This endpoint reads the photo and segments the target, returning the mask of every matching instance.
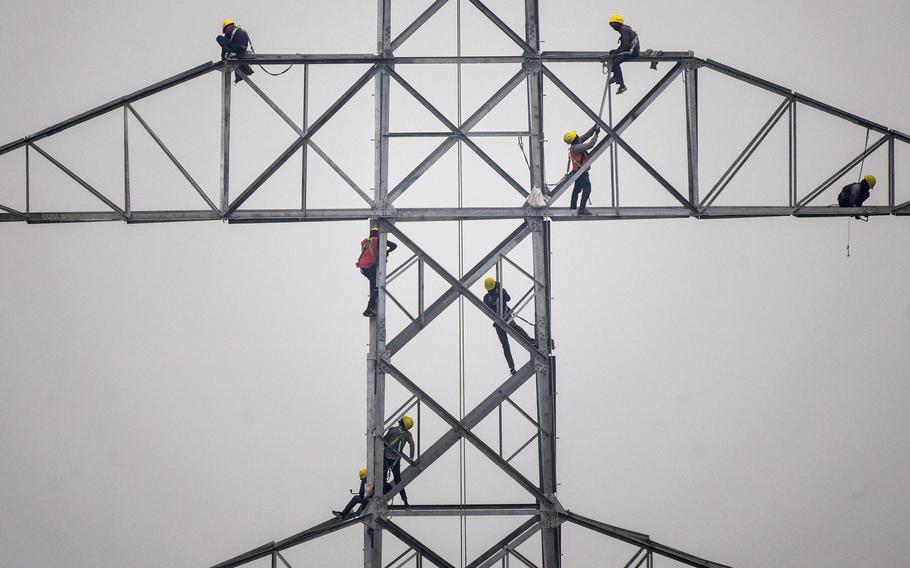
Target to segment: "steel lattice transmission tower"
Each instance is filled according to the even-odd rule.
[[[674,67],[615,124],[603,120],[565,85],[548,65],[553,62],[599,62],[604,52],[540,52],[538,0],[524,0],[525,33],[515,32],[480,0],[468,0],[522,51],[513,56],[397,57],[394,52],[450,0],[436,0],[395,38],[391,33],[391,0],[378,0],[378,38],[376,54],[290,55],[256,55],[242,61],[267,65],[289,64],[304,66],[304,101],[308,100],[309,66],[366,64],[370,66],[323,114],[310,121],[305,110],[303,125],[296,124],[250,77],[242,76],[246,83],[298,136],[249,186],[230,198],[231,76],[239,65],[237,60],[207,63],[0,148],[0,153],[25,152],[25,212],[0,204],[0,221],[38,223],[121,221],[129,223],[224,220],[235,223],[371,220],[379,225],[382,252],[389,234],[411,251],[409,259],[390,271],[383,253],[378,265],[378,314],[370,320],[370,346],[367,361],[367,465],[377,493],[362,516],[346,520],[331,520],[278,542],[271,542],[216,566],[228,568],[270,558],[273,566],[287,565],[284,550],[353,525],[364,525],[364,567],[384,568],[383,539],[388,534],[403,542],[417,565],[453,566],[391,519],[396,516],[510,515],[526,519],[467,566],[486,568],[509,558],[532,567],[533,563],[515,549],[539,533],[543,568],[561,566],[561,525],[568,521],[634,546],[636,552],[626,567],[652,566],[656,555],[698,568],[722,566],[652,541],[647,535],[607,525],[568,511],[557,499],[555,429],[555,364],[550,336],[550,222],[581,220],[571,210],[553,205],[538,209],[523,206],[531,188],[544,188],[543,90],[546,82],[575,105],[606,133],[583,168],[561,180],[550,192],[551,205],[600,157],[623,150],[680,204],[672,207],[620,206],[618,189],[613,190],[610,207],[591,208],[593,220],[674,218],[813,217],[910,214],[910,202],[895,204],[895,144],[910,144],[909,136],[714,61],[698,59],[691,53],[666,53],[629,62],[670,62]],[[394,365],[394,356],[461,297],[472,304],[530,354],[530,360],[459,420]],[[222,72],[220,196],[212,200],[132,104],[170,88],[213,72]],[[781,97],[780,104],[713,188],[701,195],[698,164],[698,78],[700,68],[720,73]],[[392,495],[409,484],[462,439],[471,444],[532,497],[527,503],[491,505],[424,505],[406,509],[388,505]],[[395,201],[458,142],[472,150],[517,193],[514,207],[395,208]],[[38,145],[41,140],[117,109],[123,112],[124,180],[122,207]],[[680,75],[685,80],[688,187],[676,189],[621,136]],[[396,71],[396,65],[482,65],[492,63],[514,64],[520,68],[460,125],[452,122]],[[865,150],[803,196],[798,192],[797,107],[806,106],[860,126],[877,135]],[[147,132],[202,199],[206,207],[193,210],[139,211],[130,207],[129,116]],[[371,80],[375,86],[374,188],[371,196],[314,142],[313,136]],[[410,221],[516,219],[519,225],[459,278],[453,275],[399,227]],[[713,204],[776,125],[788,118],[788,200],[759,206],[721,207]],[[483,442],[472,429],[504,404],[515,404],[509,396],[534,379],[537,408],[530,412],[515,406],[535,426],[538,458],[538,481],[529,480],[500,452]],[[510,262],[509,253],[530,237],[533,266],[517,267],[531,282],[523,304],[533,303],[536,338],[528,343],[468,290],[490,271]],[[384,429],[416,404],[431,411],[448,424],[448,432],[419,453],[387,496],[374,473],[383,471]],[[846,209],[814,206],[810,204],[881,147],[888,152],[888,205]],[[104,207],[94,211],[33,211],[30,204],[30,162],[34,151],[97,198]],[[307,152],[317,153],[366,204],[364,208],[312,209],[306,203]],[[247,209],[242,206],[279,168],[300,151],[304,161],[300,207],[286,209]],[[389,132],[390,92],[393,81],[438,119],[446,130],[437,133]],[[482,136],[521,136],[530,140],[529,177],[524,183],[513,178],[472,140]],[[476,125],[520,85],[527,85],[529,117],[526,131],[476,132]],[[413,171],[393,186],[389,179],[389,139],[420,136],[443,140]],[[418,314],[413,316],[388,290],[387,284],[414,266],[419,273]],[[449,289],[429,304],[425,302],[423,283],[426,268],[444,278]],[[412,395],[397,411],[387,415],[385,389],[389,377]],[[387,299],[404,311],[410,322],[393,336],[387,336],[386,315]],[[392,563],[408,560],[403,554]]]

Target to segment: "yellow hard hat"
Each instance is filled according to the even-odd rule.
[[[367,468],[361,468],[359,472],[359,478],[364,481],[367,477],[368,472]]]
[[[410,430],[413,427],[414,421],[411,417],[406,415],[402,419],[402,421],[406,430]]]
[[[577,137],[578,136],[576,131],[570,131],[566,132],[563,139],[564,139],[565,143],[570,144],[574,141]]]
[[[624,24],[624,19],[622,15],[618,14],[615,14],[610,17],[609,23],[611,24],[615,23]]]
[[[224,28],[235,23],[233,22],[235,21],[227,19],[229,20],[224,20],[223,25],[222,23],[222,28]]]
[[[494,289],[496,285],[496,279],[492,277],[487,277],[484,281],[484,286],[485,290],[490,291]]]
[[[378,226],[372,226],[370,230],[371,234],[373,232],[379,232],[380,230]]]
[[[863,179],[867,182],[870,188],[874,188],[877,182],[875,176],[871,175],[865,175]]]

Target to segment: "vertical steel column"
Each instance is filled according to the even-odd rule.
[[[367,445],[368,482],[373,484],[375,495],[372,511],[374,515],[364,527],[364,568],[383,568],[382,555],[382,529],[376,520],[387,515],[387,502],[382,498],[384,481],[383,444],[385,404],[385,375],[381,369],[381,362],[388,357],[386,349],[386,321],[385,300],[387,233],[385,227],[380,225],[379,248],[379,261],[377,267],[377,286],[380,292],[377,297],[374,317],[370,318],[370,348],[367,360]],[[388,193],[388,147],[390,78],[385,69],[381,69],[375,79],[374,190],[374,201],[380,210],[386,207]],[[377,55],[391,56],[391,0],[377,0]]]
[[[895,165],[895,141],[893,135],[888,141],[888,179],[889,185],[888,204],[892,209],[895,205],[896,190],[895,183],[896,185]]]
[[[689,201],[696,205],[700,202],[699,191],[698,144],[698,69],[696,63],[690,60],[686,63],[685,72],[685,88],[687,135],[688,177]]]
[[[532,187],[539,187],[545,194],[547,191],[545,179],[543,116],[543,75],[540,68],[540,64],[536,62],[532,64],[526,64],[525,69],[528,74],[529,117],[531,182]],[[526,0],[526,42],[539,53],[539,23],[538,0]]]
[[[539,218],[529,218],[528,222],[532,232],[536,340],[538,349],[549,357],[536,356],[535,364],[537,388],[538,422],[543,428],[538,440],[540,487],[548,497],[555,497],[556,490],[555,403],[551,373],[550,309],[549,272],[550,268],[549,247],[549,223]],[[526,66],[529,81],[532,185],[545,189],[543,133],[542,73],[539,65]],[[561,564],[559,523],[553,502],[540,501],[541,531],[543,568],[558,568]],[[526,42],[539,53],[540,36],[538,0],[525,0],[526,32]]]
[[[124,208],[127,218],[131,215],[130,177],[129,160],[128,112],[128,106],[123,106],[123,129],[124,151]]]
[[[231,76],[231,67],[225,66],[222,70],[222,113],[221,136],[220,177],[220,186],[221,198],[220,202],[222,215],[226,212],[229,206],[230,150],[230,127],[231,105],[231,91],[232,87]]]
[[[309,126],[308,118],[309,100],[309,64],[303,64],[303,104],[302,129],[305,133]],[[307,207],[307,185],[308,149],[309,143],[303,145],[302,150],[302,163],[301,210],[305,211]]]
[[[25,191],[26,213],[27,217],[30,213],[30,149],[29,145],[25,145]]]
[[[791,207],[795,207],[798,200],[797,171],[797,104],[795,100],[792,100],[789,108],[789,160],[790,178],[789,199]]]

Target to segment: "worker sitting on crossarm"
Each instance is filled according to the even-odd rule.
[[[877,181],[874,175],[866,175],[860,182],[847,185],[843,188],[838,196],[838,206],[846,208],[853,208],[862,207],[864,202],[870,197],[871,190],[875,187]],[[857,220],[862,217],[856,216]]]
[[[621,68],[622,63],[640,54],[640,44],[638,34],[629,26],[624,24],[624,18],[619,14],[615,14],[610,18],[609,25],[620,34],[619,41],[620,46],[610,51],[612,62],[612,70],[613,76],[610,83],[617,83],[619,87],[616,94],[619,95],[627,91]]]
[[[372,496],[374,492],[372,484],[368,487],[366,482],[368,470],[363,468],[359,471],[360,485],[358,493],[353,495],[349,502],[342,511],[332,511],[335,516],[343,520],[349,516],[355,507],[360,505],[354,515],[359,515],[363,510]]]
[[[414,424],[413,419],[409,416],[403,416],[399,421],[397,426],[391,427],[384,436],[384,466],[385,470],[383,479],[387,479],[389,472],[391,472],[395,485],[401,483],[401,457],[404,453],[404,446],[408,446],[407,458],[413,460],[414,452],[414,441],[410,431]],[[406,491],[402,488],[400,492],[401,498],[405,507],[409,507]]]
[[[378,290],[376,281],[377,277],[377,269],[379,257],[379,227],[372,227],[368,238],[361,241],[361,250],[360,255],[356,263],[361,272],[369,281],[370,294],[367,307],[362,314],[366,317],[373,317],[375,313]],[[397,248],[397,244],[387,240],[387,252],[392,252]]]
[[[506,321],[509,327],[531,344],[536,344],[534,339],[521,328],[513,319],[511,310],[507,304],[511,299],[507,291],[492,277],[487,277],[484,282],[486,293],[483,299],[484,304],[501,318]],[[504,328],[497,323],[493,323],[494,328],[502,347],[503,353],[512,375],[516,373],[515,366],[510,347],[508,335]]]
[[[237,25],[231,20],[224,20],[222,30],[223,35],[217,36],[216,40],[222,49],[221,57],[222,61],[230,57],[242,56],[248,53],[250,43],[250,39],[248,33]],[[249,65],[243,64],[237,70],[248,76],[254,73],[253,69]],[[235,73],[235,83],[239,83],[242,79],[240,73]]]
[[[596,125],[579,137],[576,131],[569,131],[564,136],[565,143],[569,145],[569,155],[572,172],[576,172],[590,160],[589,151],[596,145],[599,129]],[[578,215],[590,215],[586,207],[591,193],[591,185],[589,173],[590,167],[576,179],[571,197],[570,207],[574,210],[578,207]],[[581,195],[581,205],[577,207],[579,194]]]

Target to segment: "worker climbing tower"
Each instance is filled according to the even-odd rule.
[[[343,529],[362,525],[365,568],[430,564],[444,568],[454,565],[394,521],[400,516],[496,516],[521,518],[514,529],[465,566],[483,568],[512,559],[531,567],[535,565],[516,548],[539,535],[542,568],[560,568],[562,561],[561,526],[571,523],[631,545],[633,555],[626,567],[653,566],[656,556],[702,568],[722,566],[656,542],[647,535],[609,525],[571,512],[558,499],[556,471],[556,368],[551,335],[550,225],[561,222],[623,219],[865,216],[910,214],[910,202],[896,204],[895,144],[910,144],[909,136],[714,61],[700,59],[688,52],[662,52],[633,59],[627,63],[670,63],[671,69],[617,122],[591,109],[551,69],[551,63],[599,63],[608,55],[604,52],[541,52],[538,0],[515,0],[524,4],[524,34],[515,31],[480,0],[466,0],[520,49],[520,54],[497,56],[399,57],[395,51],[451,0],[435,0],[396,36],[392,35],[392,0],[378,0],[376,54],[251,55],[242,59],[208,63],[1,147],[0,155],[21,151],[25,156],[25,210],[0,204],[0,222],[43,223],[121,221],[128,223],[223,220],[233,223],[368,221],[379,228],[379,251],[385,251],[389,236],[411,252],[409,257],[393,268],[380,253],[377,268],[378,297],[374,316],[369,319],[369,347],[366,359],[366,465],[375,494],[362,514],[349,519],[333,519],[280,541],[273,541],[221,563],[215,568],[232,568],[271,558],[272,566],[289,565],[283,551]],[[396,355],[461,298],[503,329],[531,358],[496,386],[473,408],[456,417],[422,388],[425,378],[407,375],[396,363]],[[137,101],[211,73],[221,73],[220,186],[214,199],[205,191],[133,106]],[[699,186],[698,76],[704,68],[781,97],[780,104],[718,182],[704,193]],[[474,447],[528,495],[524,503],[470,503],[393,506],[390,499],[462,441]],[[457,143],[479,156],[516,195],[513,207],[397,207],[395,202]],[[38,145],[43,139],[118,109],[123,113],[124,181],[122,206]],[[230,186],[232,78],[234,72],[297,136],[246,188],[232,193]],[[305,110],[302,126],[292,119],[260,86],[238,68],[245,64],[303,66],[305,102],[311,66],[348,65],[370,66],[323,113],[311,121]],[[801,196],[797,180],[797,108],[803,105],[859,126],[876,135],[863,152]],[[669,206],[622,206],[615,186],[609,206],[588,208],[592,215],[581,219],[570,209],[555,205],[564,192],[600,158],[621,151],[639,165],[679,205]],[[623,138],[625,131],[680,77],[685,87],[687,188],[678,189]],[[517,67],[472,114],[456,123],[439,110],[398,72],[397,65],[482,65],[495,63]],[[130,116],[148,133],[206,205],[197,209],[135,210],[131,207],[128,127]],[[354,96],[372,82],[375,88],[374,171],[372,194],[362,188],[312,139]],[[588,162],[549,188],[544,163],[544,86],[555,87],[555,95],[565,97],[606,134],[593,149]],[[402,226],[412,222],[478,220],[515,220],[515,226],[501,241],[461,274],[455,274],[431,255]],[[752,206],[718,206],[713,204],[778,123],[788,118],[787,200]],[[409,460],[400,482],[384,492],[384,431],[415,406],[439,417],[449,430]],[[492,271],[501,272],[505,263],[527,276],[530,289],[518,304],[533,305],[535,337],[530,342],[484,304],[470,289]],[[888,150],[888,204],[868,207],[819,207],[811,204],[880,147]],[[512,459],[488,444],[473,430],[504,405],[512,405],[534,426],[535,434],[522,448],[537,446],[537,480],[513,466]],[[105,207],[91,211],[33,210],[29,196],[30,163],[41,156],[93,195]],[[315,152],[366,205],[360,208],[314,209],[306,204],[306,153]],[[299,208],[251,209],[244,206],[286,162],[299,153],[303,156],[303,190]],[[446,130],[432,133],[390,132],[390,97],[395,83],[437,119]],[[516,180],[472,140],[481,136],[518,137],[528,142],[528,179]],[[510,132],[476,132],[477,124],[523,84],[528,90],[528,128]],[[390,139],[400,135],[443,140],[397,184],[390,183]],[[387,286],[409,269],[418,272],[417,314],[411,314]],[[396,410],[388,413],[387,381],[401,385],[411,397]],[[447,285],[446,291],[431,301],[425,301],[425,271],[437,274]],[[525,383],[535,386],[536,409],[522,408],[511,398]],[[530,240],[532,265],[520,267],[509,255],[523,242]],[[401,330],[387,328],[387,308],[402,309],[409,321]],[[393,560],[384,550],[384,540],[391,537],[405,544],[407,551]],[[548,206],[530,207],[525,201],[538,188],[548,194]],[[611,159],[611,181],[618,177]]]

